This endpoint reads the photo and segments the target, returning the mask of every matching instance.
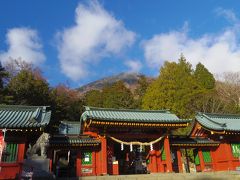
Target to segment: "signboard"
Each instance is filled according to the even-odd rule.
[[[92,168],[81,168],[82,173],[92,173],[93,172]]]
[[[82,152],[82,165],[91,165],[92,163],[92,152]]]

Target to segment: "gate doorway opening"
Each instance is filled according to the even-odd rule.
[[[133,145],[131,150],[130,151],[130,146],[124,146],[123,150],[122,148],[121,150],[121,144],[117,143],[114,143],[113,150],[114,154],[113,159],[114,159],[119,162],[118,163],[119,173],[120,175],[127,174],[146,174],[148,173],[147,166],[147,152],[145,148],[140,149],[140,146],[134,145]]]
[[[54,174],[58,177],[75,177],[76,175],[76,157],[77,151],[75,150],[54,150],[54,154],[53,169]]]

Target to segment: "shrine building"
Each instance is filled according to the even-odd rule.
[[[26,157],[26,153],[28,146],[28,144],[34,142],[42,133],[44,129],[48,124],[50,120],[51,115],[51,111],[45,106],[14,106],[0,105],[0,179],[15,179],[17,175],[21,174],[23,162]]]
[[[57,132],[52,133],[48,142],[47,158],[49,161],[47,168],[49,173],[53,174],[57,177],[71,177],[132,174],[163,173],[202,172],[227,171],[235,171],[240,169],[240,115],[213,114],[205,113],[197,113],[194,120],[186,119],[180,119],[174,114],[167,110],[142,110],[122,109],[100,108],[86,106],[85,111],[81,116],[80,121],[61,121]],[[50,122],[51,112],[47,106],[12,106],[0,105],[0,179],[12,179],[16,178],[17,174],[21,174],[24,161],[27,157],[28,144],[34,144]],[[177,135],[176,130],[189,127],[189,134],[183,135]]]
[[[193,138],[198,138],[203,137],[215,142],[218,142],[218,146],[212,145],[214,146],[203,146],[196,150],[195,162],[198,171],[234,171],[240,168],[240,163],[240,115],[215,114],[203,113],[197,113],[190,136]]]
[[[87,158],[82,154],[80,162],[88,161],[89,156],[93,161],[89,164],[85,163],[78,166],[80,170],[83,169],[91,173],[86,174],[81,170],[81,176],[90,175],[107,175],[148,173],[169,172],[176,172],[174,173],[189,172],[234,171],[240,168],[240,140],[239,136],[240,130],[240,115],[234,115],[211,114],[203,113],[197,113],[193,121],[186,119],[180,119],[174,114],[166,110],[155,111],[135,110],[114,109],[87,107],[81,118],[81,133],[90,137],[98,139],[100,143],[99,151],[89,152]],[[189,134],[184,136],[176,135],[172,135],[172,130],[186,127],[191,126]],[[192,150],[194,158],[194,170],[190,166],[190,157],[189,150]]]
[[[175,153],[177,158],[177,151],[171,152],[171,146],[169,141],[171,130],[187,127],[191,121],[187,119],[180,119],[174,114],[166,110],[155,111],[147,110],[135,110],[113,109],[101,108],[87,107],[81,118],[82,125],[81,129],[83,134],[99,139],[100,143],[101,143],[99,151],[89,152],[87,158],[82,154],[80,162],[85,162],[85,164],[80,164],[80,169],[84,169],[84,171],[91,172],[86,175],[104,175],[108,174],[110,175],[127,174],[146,173],[169,172],[173,172],[173,168],[171,154]],[[91,164],[86,163],[85,161],[92,159]],[[81,175],[85,175],[83,171],[81,171]]]
[[[59,132],[52,135],[49,142],[48,155],[50,159],[50,172],[54,173],[58,177],[72,177],[95,174],[95,167],[93,167],[93,162],[95,162],[95,152],[100,150],[100,141],[96,138],[91,137],[88,135],[84,135],[80,134],[80,121],[62,121],[59,126]],[[84,161],[84,159],[79,158],[84,157],[88,158],[88,161]],[[85,170],[82,166],[92,167],[91,169],[87,168]]]

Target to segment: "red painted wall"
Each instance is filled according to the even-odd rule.
[[[217,149],[213,150],[212,151],[212,158],[215,164],[213,165],[215,166],[214,169],[216,171],[224,171],[231,170],[235,170],[237,169],[235,168],[240,166],[240,162],[238,158],[233,157],[231,146],[231,144],[225,143],[221,143]]]
[[[19,144],[18,145],[18,149],[17,162],[15,163],[0,163],[1,170],[0,173],[0,179],[13,179],[17,176],[16,175],[21,173],[22,163],[24,159],[25,147],[25,143],[21,143]]]
[[[86,176],[94,176],[99,175],[98,172],[98,164],[97,164],[98,162],[97,157],[98,159],[97,153],[99,152],[93,151],[92,154],[92,164],[90,165],[83,165],[82,162],[81,152],[79,151],[77,155],[76,164],[76,175],[77,177]],[[91,169],[92,172],[88,173],[87,173],[83,171],[85,169]]]
[[[15,179],[16,176],[19,172],[20,174],[20,164],[18,163],[1,163],[0,166],[1,166],[0,179]]]

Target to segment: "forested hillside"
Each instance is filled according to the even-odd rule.
[[[132,92],[133,92],[137,89],[138,83],[141,77],[143,77],[144,75],[136,73],[121,73],[119,74],[103,78],[87,84],[82,86],[79,88],[76,89],[81,93],[79,94],[85,94],[89,91],[94,90],[99,90],[101,91],[104,87],[112,85],[117,82],[120,81],[122,81],[127,88]],[[150,83],[151,82],[155,79],[153,77],[145,76],[146,80]]]

